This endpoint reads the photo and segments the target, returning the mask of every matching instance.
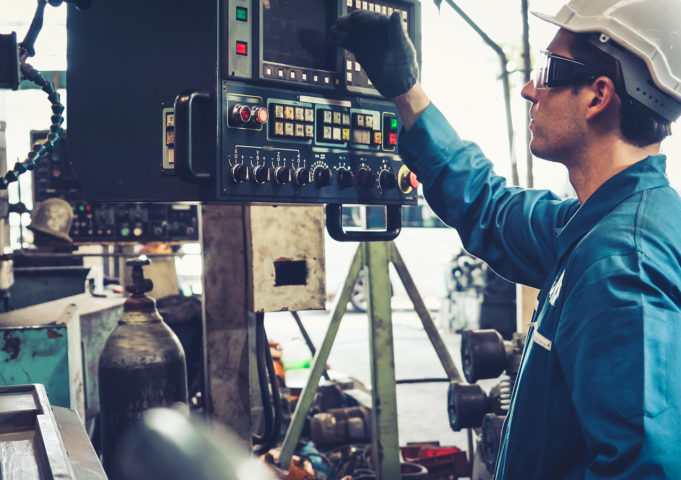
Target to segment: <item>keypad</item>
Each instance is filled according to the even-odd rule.
[[[272,121],[270,121],[270,135],[274,137],[284,137],[293,138],[299,140],[308,140],[314,138],[314,110],[309,107],[275,104],[271,104],[269,110]]]

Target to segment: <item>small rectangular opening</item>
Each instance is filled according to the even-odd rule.
[[[274,262],[275,272],[275,286],[296,285],[305,285],[307,282],[308,270],[306,260],[280,260]]]

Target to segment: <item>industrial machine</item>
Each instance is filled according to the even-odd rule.
[[[416,205],[416,178],[401,162],[395,147],[401,124],[394,106],[377,93],[352,55],[329,44],[327,32],[337,17],[357,8],[388,14],[398,11],[420,55],[420,4],[415,0],[366,1],[348,0],[203,0],[189,5],[178,0],[140,3],[129,1],[95,2],[83,12],[70,7],[67,23],[68,41],[68,150],[88,201],[197,201],[227,203],[327,203],[327,225],[333,237],[345,239],[340,212],[342,204],[387,205],[386,232],[360,239],[388,239],[399,233],[401,205]],[[115,126],[115,138],[107,131]]]

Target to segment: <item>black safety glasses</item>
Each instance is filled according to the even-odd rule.
[[[536,89],[571,85],[576,85],[593,81],[600,76],[594,70],[582,63],[572,59],[553,54],[547,50],[542,50],[540,56],[537,60],[537,67],[534,72],[533,79],[534,85]]]

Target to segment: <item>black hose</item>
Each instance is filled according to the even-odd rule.
[[[263,445],[262,449],[266,451],[276,446],[280,432],[282,420],[282,412],[280,395],[273,361],[263,321],[262,332],[264,343],[266,364],[271,390],[271,403],[274,407],[274,411],[273,426],[271,434],[267,442]]]
[[[271,400],[269,393],[269,387],[267,383],[267,372],[265,352],[265,348],[269,351],[269,345],[265,346],[266,339],[264,329],[264,314],[256,314],[256,362],[258,375],[259,387],[261,395],[265,425],[265,430],[262,436],[253,433],[253,443],[257,445],[264,445],[268,443],[269,439],[272,435],[273,422]],[[267,451],[263,448],[256,449],[258,455]]]

